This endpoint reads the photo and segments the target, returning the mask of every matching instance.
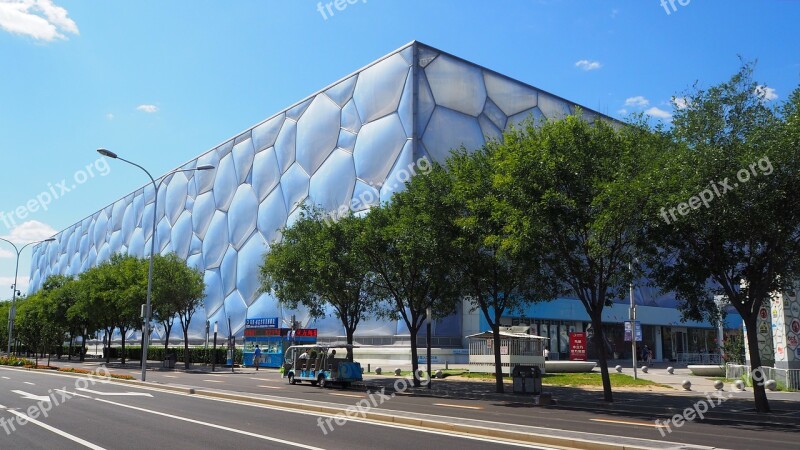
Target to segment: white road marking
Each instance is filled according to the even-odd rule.
[[[222,383],[225,381],[217,380],[211,380],[205,379],[207,380],[203,380],[203,381],[215,383]]]
[[[93,397],[88,396],[81,394],[76,393],[61,389],[55,389],[55,391],[65,393],[71,396],[75,396],[80,397],[92,399]]]
[[[43,428],[61,436],[71,440],[88,448],[95,450],[105,450],[104,448],[91,443],[87,441],[70,434],[46,424],[45,424],[22,413],[10,409],[9,412],[23,419]]]
[[[22,391],[18,390],[11,390],[11,392],[17,394],[21,396],[25,399],[29,399],[37,401],[47,402],[51,402],[51,400],[49,396],[39,396]]]
[[[338,396],[351,397],[360,398],[364,398],[367,396],[363,395],[352,394],[336,393],[330,393],[330,395]]]
[[[282,387],[272,386],[263,385],[259,385],[256,387],[271,389],[283,389]]]
[[[35,385],[34,383],[25,381],[24,383],[30,385]]]
[[[3,376],[2,375],[2,379],[7,379],[5,380],[11,379],[9,377]]]
[[[457,405],[451,404],[437,403],[433,403],[433,405],[440,406],[456,408],[469,409],[479,410],[483,409],[483,407],[475,406]]]
[[[132,406],[102,399],[96,399],[97,401],[152,414],[200,425],[218,429],[235,433],[255,438],[311,450],[324,450],[324,449],[303,444],[263,435],[211,423],[174,415]]]
[[[169,378],[177,378],[176,376],[172,375],[164,375],[164,377]]]
[[[644,426],[658,428],[662,428],[667,425],[661,425],[652,423],[642,422],[624,421],[620,420],[602,419],[589,419],[592,421],[610,423],[629,425],[640,426]]]
[[[86,392],[97,395],[108,396],[138,396],[153,397],[150,393],[135,392],[120,392],[116,393],[95,391],[87,388],[76,388],[76,390]]]
[[[0,409],[6,409],[6,407],[2,405],[0,405]]]

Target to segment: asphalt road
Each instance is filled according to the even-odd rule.
[[[395,449],[422,448],[449,449],[506,449],[518,446],[495,440],[488,440],[350,420],[342,424],[330,420],[328,425],[316,414],[291,411],[220,399],[212,399],[99,381],[93,384],[85,379],[45,372],[0,368],[0,448],[51,449],[93,448],[98,449],[156,448],[173,449],[199,448],[276,449],[302,448],[309,449]]]
[[[515,424],[593,433],[600,435],[623,436],[720,448],[747,449],[766,447],[773,449],[797,449],[800,438],[800,408],[782,413],[790,419],[788,424],[753,424],[741,413],[752,407],[752,392],[739,393],[733,398],[713,407],[716,412],[703,420],[688,421],[679,427],[662,428],[663,436],[654,422],[658,419],[664,420],[692,405],[700,398],[698,393],[690,394],[639,393],[625,394],[617,392],[614,408],[602,410],[574,406],[534,407],[513,401],[438,399],[428,397],[398,396],[391,401],[379,406],[378,410],[415,412],[443,416],[479,419],[501,424]],[[198,373],[149,371],[147,381],[153,382],[240,392],[247,392],[281,397],[338,403],[344,406],[354,405],[364,394],[356,390],[322,389],[306,384],[291,386],[274,370],[236,369],[236,373],[231,373],[229,368],[215,373]],[[567,400],[569,389],[561,389],[557,400]],[[127,370],[129,374],[138,378],[141,371]],[[773,409],[781,409],[780,405],[773,401]],[[597,398],[603,397],[601,392],[595,392]],[[573,405],[577,402],[564,402]]]

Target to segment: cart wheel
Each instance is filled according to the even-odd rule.
[[[288,376],[289,383],[293,385],[298,383],[296,381],[293,373],[290,373]]]
[[[320,375],[318,381],[320,389],[321,388],[326,388],[328,383],[327,382],[324,376],[325,375]]]

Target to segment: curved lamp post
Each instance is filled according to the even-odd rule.
[[[142,368],[141,380],[146,382],[147,356],[150,338],[151,304],[152,282],[153,271],[154,251],[156,236],[157,203],[158,197],[158,190],[161,184],[166,177],[177,172],[185,172],[210,170],[215,168],[211,165],[202,165],[195,168],[187,169],[176,169],[160,177],[158,183],[148,171],[141,166],[135,163],[120,157],[115,153],[103,148],[101,148],[96,151],[103,156],[125,162],[138,168],[145,172],[150,179],[154,188],[153,219],[151,237],[149,261],[147,293],[143,331]]]
[[[19,261],[21,253],[27,246],[38,243],[55,241],[55,238],[50,238],[43,240],[31,242],[26,244],[19,248],[12,242],[1,237],[0,240],[7,242],[14,247],[16,254],[16,266],[15,270],[14,283],[12,286],[12,304],[9,311],[8,340],[8,345],[7,352],[9,356],[11,353],[11,348],[15,315],[15,307],[16,297],[18,296],[17,283]]]

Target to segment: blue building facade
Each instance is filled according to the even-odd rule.
[[[219,323],[220,333],[227,334],[229,318],[233,334],[242,335],[246,318],[279,317],[285,322],[293,315],[307,326],[318,328],[320,337],[344,335],[340,323],[333,317],[312,321],[303,310],[287,311],[269,294],[259,292],[258,269],[264,255],[281,236],[281,230],[297,219],[303,202],[319,205],[329,211],[352,210],[359,214],[387,200],[402,187],[408,172],[425,161],[443,161],[454,147],[476,148],[529,117],[556,119],[574,112],[577,105],[564,99],[423,44],[414,41],[334,83],[178,167],[188,169],[210,163],[216,170],[175,173],[166,177],[158,191],[156,233],[151,235],[155,195],[152,186],[144,186],[58,233],[55,240],[34,247],[30,276],[30,292],[37,291],[48,276],[55,274],[75,276],[121,252],[139,257],[149,257],[150,240],[154,238],[157,253],[173,252],[203,272],[206,288],[202,311],[198,311],[189,333],[193,339],[205,338],[205,320]],[[356,337],[389,338],[408,334],[402,322],[370,320],[360,325]],[[465,333],[465,311],[437,323],[436,336],[460,339]],[[561,317],[566,307],[558,303],[534,307],[525,314]],[[568,314],[573,321],[585,320],[581,305],[575,299],[571,301]],[[584,118],[591,123],[602,115],[583,107]],[[156,330],[153,339],[160,339],[160,330]]]

